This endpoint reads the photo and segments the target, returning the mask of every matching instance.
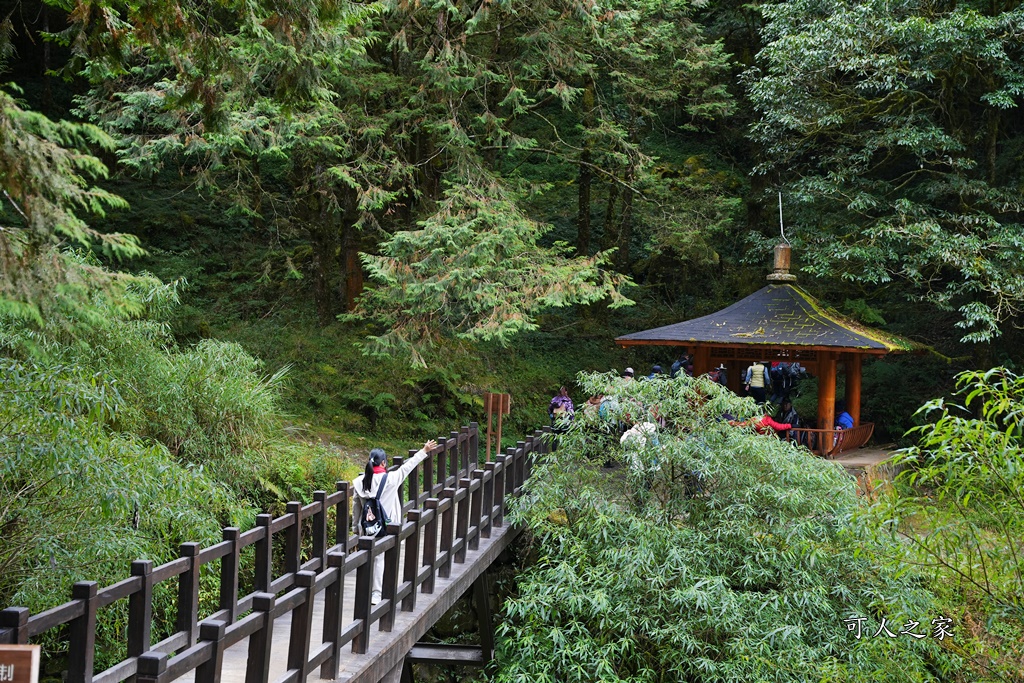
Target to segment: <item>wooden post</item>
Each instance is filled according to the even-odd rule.
[[[504,411],[502,410],[503,402],[502,398],[499,398],[499,405],[497,423],[497,431],[495,453],[501,453],[502,431],[502,419]]]
[[[96,620],[98,605],[97,595],[98,583],[90,581],[75,583],[72,588],[72,599],[83,603],[84,609],[82,615],[70,621],[68,630],[69,640],[67,660],[68,670],[67,683],[91,683],[93,676],[93,666],[95,654]],[[198,560],[198,550],[195,558]]]
[[[845,365],[845,397],[846,407],[854,422],[854,426],[859,426],[861,422],[861,391],[862,369],[862,356],[858,353],[848,353]]]
[[[276,598],[274,594],[263,592],[255,594],[253,598],[253,611],[257,613],[263,613],[264,617],[262,624],[258,630],[249,637],[248,656],[245,679],[245,683],[268,683],[270,674],[272,642],[273,638],[273,623],[272,612],[276,603]],[[338,656],[336,647],[334,656]]]
[[[180,544],[180,556],[189,560],[189,568],[178,577],[178,591],[177,630],[185,633],[187,646],[195,644],[198,634],[198,619],[200,576],[200,558],[201,544],[193,542]]]
[[[525,480],[525,463],[527,455],[526,441],[517,441],[516,456],[515,479],[516,483],[514,491],[518,496]]]
[[[439,499],[430,498],[425,501],[424,505],[427,514],[433,513],[425,525],[423,536],[423,553],[422,566],[430,568],[428,574],[425,578],[420,591],[427,595],[433,593],[435,583],[436,571],[435,563],[437,552],[437,531],[440,519],[438,513]]]
[[[254,590],[261,592],[270,592],[270,586],[272,579],[272,537],[271,524],[274,518],[269,514],[261,514],[256,516],[256,526],[264,528],[264,537],[255,542],[255,551]]]
[[[481,536],[481,525],[484,470],[472,470],[472,482],[476,484],[476,488],[470,492],[470,536],[468,541],[469,549],[473,550],[477,550],[479,545],[479,540]]]
[[[507,447],[504,463],[505,465],[505,492],[504,499],[507,505],[508,499],[512,498],[516,492],[516,474],[517,470],[516,447]]]
[[[434,468],[435,454],[431,453],[424,459],[422,464],[423,468],[423,490],[428,498],[433,497],[433,492],[435,483]]]
[[[343,498],[335,505],[336,512],[335,543],[339,546],[342,553],[347,553],[351,522],[350,514],[351,502],[350,504],[349,482],[336,482],[336,490],[344,493]]]
[[[406,500],[405,493],[401,484],[396,492],[399,501],[401,513],[399,519],[394,521],[399,523],[404,517],[404,513],[406,510]],[[400,469],[405,461],[404,456],[396,456],[391,459],[392,465],[388,469],[389,472]]]
[[[454,537],[455,498],[456,488],[446,488],[442,493],[442,497],[447,500],[447,506],[441,515],[441,531],[440,550],[444,557],[438,569],[439,575],[443,578],[449,578],[452,562],[452,549]]]
[[[458,441],[459,433],[454,431],[449,433],[449,438],[448,442],[449,446],[448,452],[449,462],[449,476],[453,481],[452,486],[458,486],[458,481],[460,477],[460,455],[461,449]]]
[[[301,535],[300,512],[302,506],[300,502],[293,501],[286,504],[286,514],[293,518],[285,529],[285,572],[293,575],[299,571],[301,562]]]
[[[439,437],[435,440],[441,445],[441,449],[436,456],[437,459],[436,464],[437,484],[441,490],[446,487],[447,467],[448,452],[447,449],[447,439],[443,437]]]
[[[832,429],[834,425],[834,412],[836,381],[836,353],[823,351],[819,353],[818,372],[818,406],[817,411],[818,429]],[[822,454],[826,454],[831,447],[830,439],[826,436],[822,438],[828,443],[819,444]]]
[[[314,512],[312,519],[312,556],[320,561],[316,571],[321,572],[326,571],[327,531],[327,519],[326,492],[322,490],[313,491],[314,502],[320,507]]]
[[[344,570],[345,558],[343,554],[333,552],[328,554],[327,561],[330,570],[336,572],[335,580],[326,587],[324,615],[323,642],[332,644],[331,654],[321,667],[320,674],[321,679],[334,680],[338,678],[340,665],[340,649],[338,644],[342,633],[345,579]]]
[[[168,657],[168,653],[158,652],[147,652],[140,656],[137,663],[137,673],[136,680],[140,683],[152,683],[158,680],[160,676],[166,672]]]
[[[8,631],[8,638],[5,644],[28,644],[28,622],[30,614],[29,609],[22,607],[12,607],[0,611],[0,628]]]
[[[470,462],[470,449],[469,426],[463,426],[459,432],[460,439],[464,436],[466,437],[459,445],[460,461],[460,476],[471,471]]]
[[[403,582],[410,583],[410,592],[403,600],[401,607],[402,611],[410,612],[415,610],[417,591],[417,576],[419,571],[421,530],[423,526],[421,519],[423,511],[415,508],[407,513],[408,520],[415,525],[415,531],[405,540],[403,575]]]
[[[480,463],[479,454],[479,426],[477,422],[470,422],[470,458],[473,463],[473,468],[478,468]]]
[[[238,545],[240,530],[236,527],[225,527],[222,532],[223,540],[231,543],[231,550],[221,560],[219,607],[228,612],[226,619],[228,624],[233,624],[237,616],[240,551]]]
[[[296,586],[302,589],[305,600],[292,611],[291,625],[286,667],[290,670],[298,670],[298,683],[305,683],[309,672],[309,666],[308,659],[311,640],[313,607],[314,595],[313,588],[316,578],[316,573],[309,571],[298,571],[295,576]]]
[[[726,366],[727,380],[727,388],[737,395],[741,395],[742,391],[744,375],[746,368],[746,363],[743,361],[733,361],[722,362]]]
[[[506,465],[504,461],[499,461],[494,463],[495,467],[494,474],[495,478],[492,492],[493,498],[493,506],[491,516],[491,525],[494,527],[502,527],[503,523],[506,471]]]
[[[458,549],[454,556],[455,563],[464,563],[467,549],[467,536],[469,524],[470,500],[470,493],[469,488],[472,482],[469,478],[463,478],[458,481],[458,486],[463,495],[457,504],[457,511],[456,530],[454,544],[458,544]]]
[[[358,550],[367,552],[367,561],[357,568],[356,579],[354,609],[354,620],[361,622],[360,631],[352,641],[352,652],[358,654],[365,654],[368,648],[371,629],[370,613],[372,608],[371,603],[373,584],[374,547],[376,540],[372,537],[363,536],[358,539]]]
[[[408,499],[410,510],[419,506],[420,478],[420,466],[418,466],[410,472],[408,479]],[[414,457],[419,449],[409,449],[408,456],[410,459]]]
[[[201,624],[199,630],[199,640],[214,643],[213,653],[211,657],[197,667],[195,671],[195,683],[220,683],[225,643],[226,623],[222,621],[208,621]]]
[[[711,371],[710,352],[710,348],[706,346],[698,346],[694,355],[694,377],[699,377]]]
[[[485,570],[474,582],[474,598],[477,613],[479,633],[484,666],[494,660],[494,633],[490,599],[490,595],[488,574]]]
[[[490,538],[492,526],[494,522],[494,494],[496,483],[495,463],[484,463],[485,471],[485,477],[483,481],[482,510],[482,514],[486,516],[487,522],[481,526],[480,535],[483,538]]]
[[[401,550],[400,538],[401,524],[392,523],[387,526],[387,536],[393,540],[392,547],[384,551],[383,559],[384,567],[381,600],[389,603],[389,610],[382,615],[379,624],[379,630],[383,632],[392,632],[394,620],[397,609],[397,605],[395,597],[397,593],[399,580],[399,558]]]
[[[129,616],[127,634],[127,654],[131,657],[137,657],[150,650],[151,642],[153,583],[152,573],[153,567],[153,562],[149,560],[137,560],[131,563],[131,575],[141,577],[142,585],[140,590],[129,596]]]
[[[487,416],[486,437],[486,458],[488,462],[491,460],[491,448],[492,426],[492,412],[493,394],[489,393],[485,393],[485,411]]]

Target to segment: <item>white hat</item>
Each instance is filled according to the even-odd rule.
[[[633,376],[634,375],[634,371],[632,367],[627,367],[624,372],[625,375]]]

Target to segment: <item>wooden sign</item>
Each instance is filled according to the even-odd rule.
[[[40,645],[0,645],[0,683],[38,683],[39,677],[40,655]]]
[[[485,393],[485,407],[488,415],[499,414],[501,415],[510,414],[510,394],[489,393]]]
[[[510,407],[511,403],[510,394],[488,393],[484,393],[485,409],[487,416],[486,447],[486,460],[491,461],[492,423],[492,416],[497,414],[497,427],[495,452],[500,452],[502,427],[502,416],[510,413]]]

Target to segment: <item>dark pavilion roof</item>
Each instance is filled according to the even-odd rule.
[[[867,353],[909,352],[919,347],[909,340],[866,327],[823,306],[797,286],[786,283],[770,284],[736,303],[713,314],[687,321],[622,336],[614,340],[621,346],[642,344],[669,345],[706,344],[735,346],[740,345],[819,347],[830,349],[858,350]]]

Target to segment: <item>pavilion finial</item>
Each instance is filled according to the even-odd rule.
[[[767,276],[768,282],[795,282],[798,278],[789,272],[791,261],[791,248],[789,244],[779,244],[774,247],[774,272]]]

